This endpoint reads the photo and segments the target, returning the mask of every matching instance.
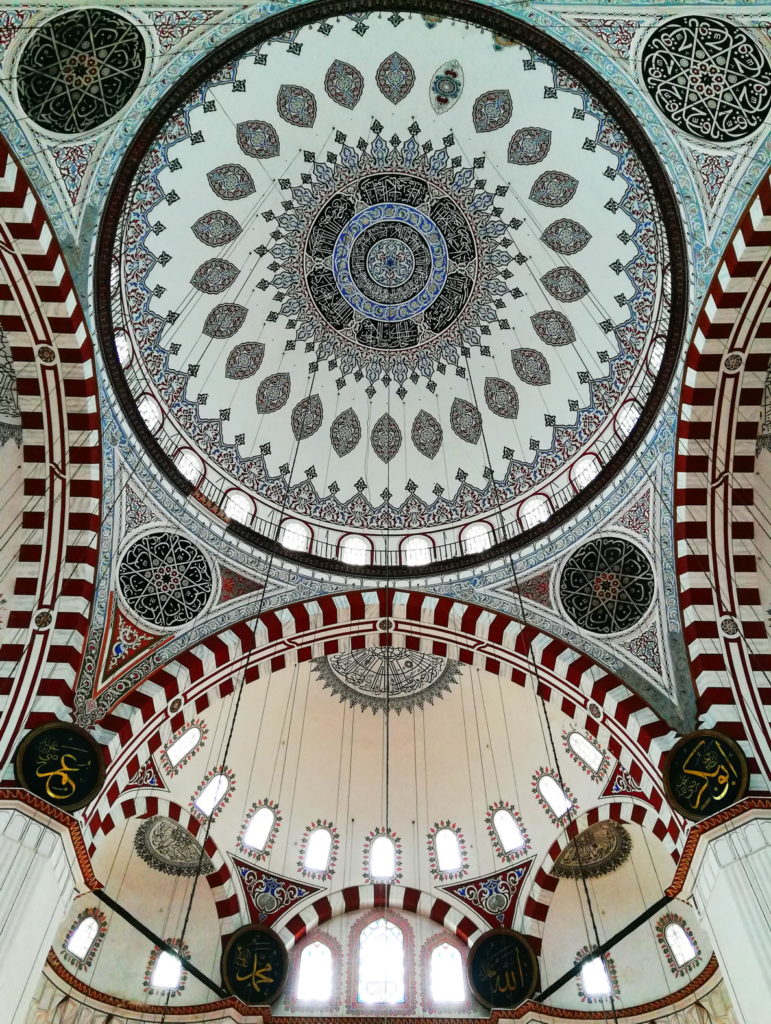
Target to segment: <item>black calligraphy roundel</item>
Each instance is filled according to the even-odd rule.
[[[104,762],[100,746],[88,732],[69,723],[56,721],[42,726],[27,735],[17,749],[15,760],[15,773],[20,784],[37,796],[67,812],[78,810],[90,802],[100,790],[104,779]]]
[[[665,789],[670,802],[676,810],[690,820],[697,821],[717,813],[743,798],[748,786],[748,771],[745,757],[739,746],[731,739],[718,731],[706,730],[691,733],[681,738],[668,754],[663,773]]]
[[[95,8],[70,11],[53,18],[32,34],[22,53],[17,72],[17,82],[20,102],[27,114],[42,127],[60,134],[75,134],[91,130],[114,116],[131,98],[140,82],[144,71],[146,48],[141,32],[129,21],[115,12]]]
[[[566,611],[579,627],[600,634],[611,634],[630,628],[640,620],[650,606],[654,593],[654,577],[650,561],[640,548],[623,538],[603,537],[592,540],[578,548],[566,562],[561,574],[559,587],[561,601]]]
[[[248,1005],[266,1005],[275,1001],[281,993],[287,977],[288,959],[286,949],[279,937],[271,928],[257,925],[247,925],[236,932],[229,941],[222,955],[221,970],[223,984],[227,991]]]
[[[538,963],[537,958],[528,940],[521,934],[507,929],[494,929],[483,934],[473,945],[469,954],[467,968],[469,984],[477,999],[488,1008],[512,1009],[533,995],[538,983]]]

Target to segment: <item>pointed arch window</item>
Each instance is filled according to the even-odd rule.
[[[306,871],[319,875],[323,875],[329,871],[333,845],[333,836],[331,830],[323,825],[312,828],[307,837],[303,859],[303,865]]]
[[[175,741],[166,748],[166,755],[172,767],[177,767],[181,761],[191,754],[201,741],[202,735],[201,730],[196,726],[191,726],[181,733]]]
[[[99,932],[99,924],[95,917],[89,915],[82,920],[75,929],[66,944],[68,952],[82,961],[85,960]]]
[[[540,769],[533,777],[533,791],[540,804],[547,812],[554,823],[559,823],[565,819],[574,817],[578,809],[576,802],[567,786],[563,786],[552,773],[545,769]]]
[[[192,801],[192,808],[198,819],[215,818],[229,799],[234,787],[233,773],[228,769],[221,767],[211,771],[207,774]]]
[[[63,959],[75,966],[78,970],[90,967],[107,930],[107,920],[105,914],[98,908],[87,908],[82,911],[74,921],[65,938],[62,948]]]
[[[677,965],[681,967],[693,960],[697,955],[697,951],[683,927],[677,923],[672,923],[666,926],[664,934]]]
[[[509,854],[524,849],[528,843],[526,838],[511,812],[507,809],[499,808],[493,815],[492,822],[502,849],[505,853]]]
[[[358,960],[358,980],[357,995],[359,1003],[372,1004],[377,1003],[396,1004],[405,1002],[405,973],[404,936],[401,928],[393,922],[381,917],[365,927],[359,937]]]
[[[611,992],[611,981],[605,963],[600,956],[587,962],[581,969],[581,980],[584,991],[588,997],[599,999],[610,997]]]
[[[325,942],[315,941],[304,947],[300,957],[296,995],[297,1001],[318,1004],[327,1003],[332,999],[333,991],[334,969],[332,950]]]
[[[275,816],[272,810],[265,806],[260,806],[251,816],[243,837],[244,845],[258,851],[264,850],[274,824]]]
[[[189,959],[190,951],[186,944],[181,943],[179,939],[168,939],[166,943],[178,952],[172,953],[157,946],[153,948],[146,968],[143,986],[145,991],[150,995],[159,996],[175,996],[182,992],[187,980],[187,973],[181,958]]]
[[[464,976],[463,960],[460,951],[448,942],[444,942],[434,948],[430,956],[430,988],[431,998],[434,1003],[440,1005],[456,1004],[466,1002],[467,998]]]
[[[154,989],[177,989],[180,985],[182,970],[180,958],[162,949],[157,959],[151,975],[151,984]]]
[[[692,931],[683,917],[673,913],[667,913],[659,920],[656,926],[656,933],[669,967],[677,977],[684,977],[701,963],[701,952]]]
[[[468,865],[464,840],[460,828],[455,824],[448,821],[439,821],[431,828],[428,835],[430,869],[437,879],[445,880],[462,877],[466,872]]]
[[[599,778],[603,775],[606,760],[604,751],[599,747],[587,736],[575,730],[567,732],[565,739],[565,744],[569,753],[577,763],[595,779]]]
[[[371,842],[369,850],[369,873],[372,880],[381,882],[393,880],[396,873],[396,846],[392,838],[386,835],[377,835]]]

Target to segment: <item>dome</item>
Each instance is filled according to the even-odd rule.
[[[649,423],[671,370],[671,349],[681,339],[684,258],[670,193],[657,159],[617,97],[570,54],[532,30],[496,15],[488,28],[403,13],[369,20],[365,33],[351,31],[349,20],[314,20],[302,12],[288,36],[277,23],[255,27],[190,73],[150,116],[112,190],[101,239],[100,317],[108,364],[127,411],[158,464],[245,538],[274,547],[287,517],[307,524],[312,540],[294,558],[340,560],[351,532],[367,538],[359,572],[380,572],[386,563],[425,575],[424,562],[477,561],[542,533],[604,487]],[[483,545],[464,544],[464,530],[482,523],[490,534]],[[418,533],[429,555],[417,560],[401,544]]]

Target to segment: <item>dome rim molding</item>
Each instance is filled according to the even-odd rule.
[[[110,291],[111,264],[121,216],[137,171],[159,131],[185,100],[219,68],[242,55],[247,49],[281,34],[321,20],[351,13],[390,11],[394,6],[386,0],[311,0],[249,26],[221,44],[185,73],[152,108],[129,144],[118,167],[100,219],[92,266],[96,331],[110,382],[131,430],[157,469],[185,497],[195,497],[213,520],[225,519],[225,533],[272,557],[314,571],[353,580],[426,579],[462,571],[510,557],[567,524],[606,489],[625,468],[657,418],[671,383],[686,334],[688,318],[688,265],[685,232],[676,196],[666,171],[642,125],[618,93],[593,68],[546,31],[507,12],[469,0],[405,0],[398,7],[406,12],[449,17],[512,39],[534,49],[569,72],[604,105],[620,125],[649,178],[669,250],[671,304],[669,326],[660,370],[634,428],[595,478],[543,521],[479,552],[457,554],[428,564],[412,566],[396,561],[397,551],[386,550],[386,563],[355,565],[311,552],[293,552],[279,543],[280,523],[273,538],[225,516],[183,474],[158,443],[140,415],[122,371],[114,341],[115,328]]]

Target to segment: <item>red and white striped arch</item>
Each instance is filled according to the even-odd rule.
[[[24,504],[21,522],[22,540],[11,599],[5,642],[0,648],[0,768],[7,762],[21,733],[53,716],[67,717],[85,643],[93,593],[100,525],[100,423],[92,345],[68,269],[42,205],[4,139],[0,135],[0,323],[8,338],[17,379],[23,431],[22,459]]]
[[[765,178],[745,213],[713,279],[687,355],[677,439],[676,514],[677,569],[684,629],[697,695],[700,724],[722,730],[742,744],[750,764],[752,790],[768,791],[771,775],[771,649],[760,595],[755,540],[759,517],[768,518],[768,511],[755,508],[756,439],[771,348],[771,176]]]

